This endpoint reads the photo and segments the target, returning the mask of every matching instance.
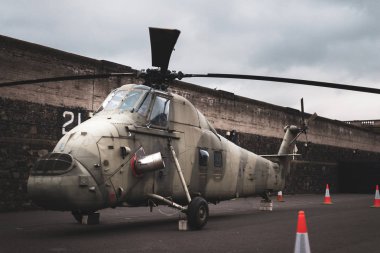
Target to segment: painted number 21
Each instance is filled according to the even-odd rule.
[[[70,111],[64,111],[63,113],[63,117],[66,119],[68,116],[68,121],[65,122],[62,127],[62,133],[63,135],[67,133],[66,128],[67,127],[72,124],[73,124],[75,117],[74,113]],[[79,111],[78,116],[78,121],[77,125],[79,125],[81,122],[81,114]]]

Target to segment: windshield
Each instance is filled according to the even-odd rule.
[[[97,113],[104,111],[112,111],[119,108],[119,112],[130,111],[135,107],[137,103],[143,95],[144,91],[140,89],[135,89],[133,90],[116,90],[110,93],[108,96],[97,111]]]
[[[127,111],[125,110],[131,111],[134,107],[143,93],[143,91],[141,90],[133,90],[129,92],[122,101],[122,102],[119,108],[120,110],[120,112]]]

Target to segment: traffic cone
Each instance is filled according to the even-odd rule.
[[[379,185],[376,185],[376,189],[374,202],[373,206],[370,207],[376,208],[380,208],[380,198],[379,189]]]
[[[310,248],[307,230],[305,214],[304,211],[299,211],[298,214],[298,219],[297,228],[296,239],[295,244],[294,253],[311,253]]]
[[[332,203],[329,191],[329,186],[327,183],[326,187],[326,191],[323,204],[332,204]]]
[[[284,202],[283,198],[282,191],[278,191],[277,200],[279,202]]]

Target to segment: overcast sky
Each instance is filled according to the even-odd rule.
[[[342,83],[380,88],[380,1],[289,0],[241,1],[224,0],[212,1],[168,1],[76,0],[0,0],[0,34],[5,35],[93,58],[112,61],[130,66],[136,69],[145,69],[151,66],[148,27],[176,28],[182,31],[172,56],[169,69],[191,73],[235,73],[257,75],[264,75]],[[208,79],[187,79],[186,81],[205,86],[229,91],[239,95],[287,107],[299,108],[299,99],[304,96],[306,113],[316,112],[322,116],[338,120],[371,119],[380,119],[380,95],[305,86],[254,81]]]

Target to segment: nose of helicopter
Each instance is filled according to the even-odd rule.
[[[34,203],[44,208],[51,210],[70,211],[75,210],[94,211],[103,207],[104,199],[98,186],[95,180],[85,168],[83,165],[73,159],[71,155],[63,153],[50,153],[47,157],[40,159],[34,167],[28,180],[28,194]]]

